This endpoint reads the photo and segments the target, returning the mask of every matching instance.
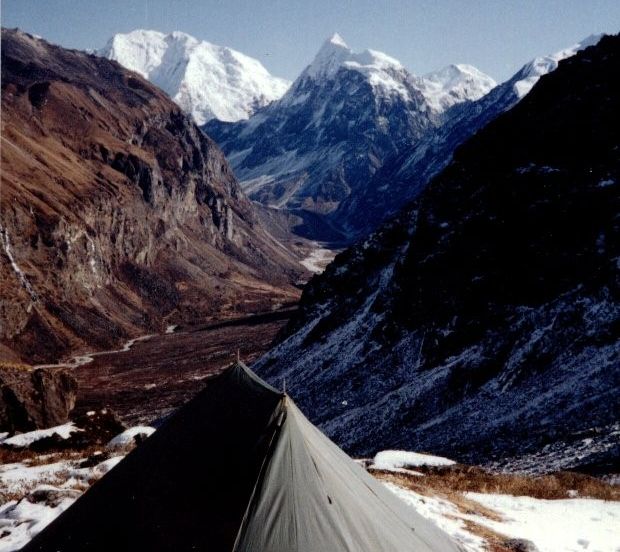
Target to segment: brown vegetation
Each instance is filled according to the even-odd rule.
[[[620,500],[620,488],[590,476],[572,472],[559,472],[552,474],[537,476],[518,474],[495,474],[475,466],[455,465],[447,467],[437,467],[415,468],[425,474],[423,477],[377,470],[372,470],[373,474],[382,479],[393,480],[395,484],[403,486],[421,494],[445,494],[454,502],[453,498],[462,502],[464,497],[455,493],[475,492],[482,493],[505,494],[516,496],[528,496],[539,499],[565,499],[571,496],[570,491],[576,492],[576,496],[608,500]]]
[[[8,361],[6,360],[4,361],[0,360],[0,371],[5,370],[28,371],[32,370],[33,368],[32,366],[24,363]]]

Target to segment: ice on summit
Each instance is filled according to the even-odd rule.
[[[490,77],[471,65],[462,64],[449,66],[439,71],[420,77],[416,77],[405,69],[400,61],[384,53],[370,49],[357,53],[353,52],[339,34],[335,34],[325,41],[312,62],[302,73],[299,80],[306,78],[317,80],[333,78],[340,69],[355,70],[365,75],[373,88],[387,94],[397,94],[404,97],[408,96],[407,87],[402,84],[406,81],[421,92],[431,108],[437,112],[442,112],[458,102],[478,100],[496,86],[496,82]],[[295,92],[292,88],[290,96]]]
[[[513,84],[513,89],[518,98],[520,99],[527,95],[532,88],[542,76],[556,69],[560,61],[573,56],[580,51],[599,42],[603,35],[599,34],[589,36],[580,42],[553,54],[541,57],[537,57],[523,67],[519,73],[519,79]]]
[[[381,52],[368,49],[358,53],[353,52],[339,34],[335,33],[332,37],[325,41],[312,62],[302,73],[299,80],[309,77],[315,80],[333,77],[341,68],[352,69],[363,73],[370,77],[376,77],[380,74],[392,70],[404,72],[402,64],[397,60]],[[376,78],[376,82],[390,80],[384,78]]]
[[[326,77],[331,76],[336,73],[344,61],[348,59],[352,54],[351,50],[343,39],[338,33],[334,33],[334,35],[325,41],[312,62],[302,73],[302,77],[307,76],[313,78]]]
[[[163,33],[149,30],[136,30],[129,33],[115,35],[98,54],[118,62],[125,67],[138,73],[165,91],[183,110],[192,115],[197,124],[201,125],[213,118],[225,121],[235,121],[248,118],[257,109],[281,97],[289,87],[290,82],[271,75],[259,61],[234,50],[202,41],[182,32]]]
[[[465,64],[452,64],[440,70],[426,74],[422,78],[422,91],[428,103],[437,111],[443,111],[456,104],[465,101],[474,101],[484,96],[497,85],[493,78],[471,65]]]

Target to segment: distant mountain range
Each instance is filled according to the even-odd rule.
[[[620,370],[620,223],[620,139],[616,122],[620,116],[620,36],[608,37],[557,63],[572,51],[534,62],[476,104],[480,110],[462,118],[452,126],[488,124],[455,150],[453,161],[424,189],[406,158],[401,161],[399,175],[408,173],[421,192],[408,208],[355,246],[340,254],[322,275],[314,277],[304,291],[299,312],[280,341],[254,368],[277,387],[285,380],[288,391],[317,424],[350,452],[364,457],[386,448],[448,453],[462,461],[478,463],[528,456],[536,470],[571,468],[617,473]],[[497,116],[490,124],[486,108]],[[464,140],[462,126],[457,141]]]
[[[244,188],[251,198],[278,208],[301,209],[322,214],[346,236],[350,225],[346,205],[356,200],[376,172],[385,162],[415,144],[427,133],[441,125],[445,110],[452,106],[479,99],[496,85],[493,80],[471,66],[454,65],[424,78],[415,77],[396,60],[380,52],[369,50],[355,54],[337,33],[324,43],[315,58],[294,82],[283,97],[260,110],[246,121],[228,124],[213,119],[204,128],[223,148]]]
[[[130,337],[164,330],[167,324],[266,310],[299,297],[295,284],[304,271],[298,260],[277,240],[242,191],[221,151],[166,94],[137,74],[108,59],[55,46],[20,31],[2,29],[2,200],[0,204],[0,358],[37,362],[56,361],[69,351],[110,347]]]
[[[552,55],[533,60],[499,87],[491,78],[469,65],[452,65],[423,77],[413,76],[396,60],[371,49],[356,55],[339,36],[335,35],[324,44],[314,60],[295,81],[284,97],[260,110],[248,120],[231,124],[212,120],[204,128],[223,148],[243,186],[252,199],[278,208],[313,211],[324,217],[340,234],[345,241],[354,241],[367,234],[417,196],[435,174],[448,164],[456,147],[493,119],[523,98],[539,78],[556,67],[558,61],[595,42],[599,37],[590,37],[579,44]]]
[[[281,97],[290,85],[288,81],[272,76],[259,61],[232,49],[201,41],[187,34],[178,31],[167,34],[149,30],[136,30],[130,33],[114,35],[103,49],[96,54],[119,62],[123,66],[136,72],[163,90],[200,125],[213,118],[225,121],[236,121],[247,118],[259,108]]]
[[[591,36],[580,43],[556,53],[532,60],[501,85],[471,65],[456,64],[417,78],[392,57],[373,50],[354,53],[337,33],[324,43],[314,59],[293,83],[272,77],[258,61],[233,50],[203,42],[181,32],[166,34],[154,31],[138,30],[125,34],[116,34],[99,53],[132,69],[163,89],[187,112],[220,144],[249,198],[300,217],[294,226],[297,233],[310,238],[350,243],[366,235],[416,197],[435,174],[448,165],[456,148],[481,128],[522,99],[540,77],[556,68],[558,61],[597,41],[601,36]]]

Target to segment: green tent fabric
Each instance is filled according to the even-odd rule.
[[[210,380],[203,391],[104,477],[22,550],[32,551],[82,552],[103,551],[309,552],[449,552],[461,550],[442,531],[399,500],[310,423],[289,398],[261,380],[240,362]]]

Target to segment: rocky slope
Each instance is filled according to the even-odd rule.
[[[229,124],[214,120],[204,126],[224,150],[244,188],[251,198],[275,207],[318,213],[345,236],[357,214],[342,207],[355,201],[375,172],[389,159],[415,144],[427,130],[440,125],[443,111],[450,105],[479,98],[495,84],[490,78],[472,68],[456,67],[426,81],[411,74],[396,60],[380,52],[370,50],[354,53],[337,34],[325,42],[315,58],[281,99],[260,110],[247,121]]]
[[[115,35],[98,54],[118,62],[125,67],[138,73],[163,90],[200,125],[213,118],[225,121],[235,121],[246,119],[258,109],[281,97],[290,85],[289,81],[272,76],[259,61],[234,50],[199,40],[182,32],[164,33],[148,30],[136,30],[129,33]]]
[[[163,330],[165,323],[222,316],[237,310],[253,312],[295,299],[298,291],[290,284],[299,278],[299,263],[269,234],[240,188],[220,150],[161,90],[111,60],[57,47],[16,30],[2,30],[2,177],[0,273],[0,304],[2,355],[14,360],[51,361],[74,349],[108,348],[128,337]]]
[[[517,106],[495,120],[457,150],[452,163],[405,212],[363,242],[339,255],[322,276],[314,277],[304,291],[299,315],[289,326],[279,345],[255,366],[259,374],[279,386],[285,378],[287,390],[318,424],[351,452],[363,456],[383,448],[427,450],[478,463],[512,455],[529,454],[560,443],[592,442],[609,437],[606,447],[591,446],[592,455],[580,455],[576,464],[594,469],[617,460],[620,370],[620,223],[619,218],[620,139],[616,122],[620,113],[620,37],[614,35],[560,63],[557,70],[543,77]]]

